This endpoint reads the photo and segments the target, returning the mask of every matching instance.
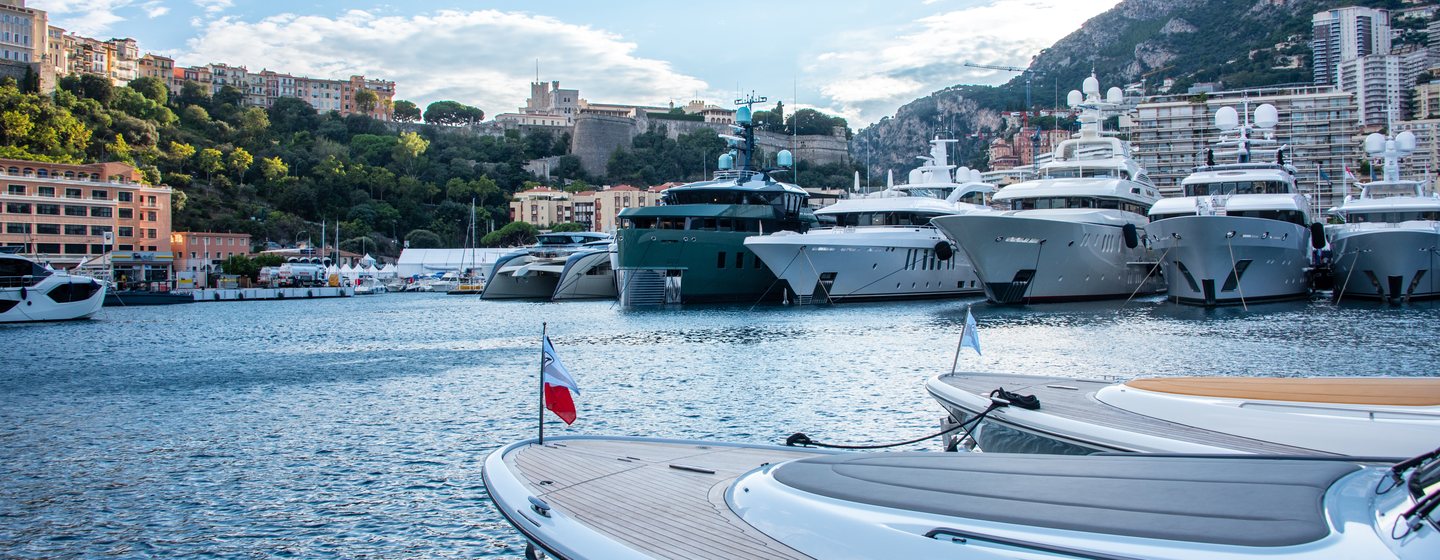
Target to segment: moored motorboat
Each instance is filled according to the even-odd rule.
[[[614,241],[597,241],[586,244],[567,258],[551,297],[552,301],[560,301],[586,299],[612,299],[617,297],[618,291],[613,267]]]
[[[88,318],[100,310],[105,300],[106,285],[95,279],[52,270],[16,253],[0,252],[0,323],[59,321]]]
[[[1430,558],[1440,553],[1433,502],[1440,500],[1440,474],[1433,454],[1402,463],[1337,458],[1161,455],[1066,456],[965,453],[840,453],[772,446],[634,438],[571,437],[515,443],[493,452],[486,460],[482,477],[494,506],[534,547],[559,558],[1078,558],[1103,559],[1172,558]]]
[[[1385,159],[1383,180],[1362,183],[1359,197],[1347,196],[1341,206],[1330,211],[1345,222],[1325,228],[1330,241],[1335,296],[1398,301],[1440,297],[1440,280],[1436,276],[1440,255],[1440,195],[1425,192],[1425,184],[1420,181],[1400,180],[1398,159],[1415,151],[1416,137],[1408,130],[1389,140],[1376,133],[1366,139],[1367,152]]]
[[[955,141],[936,138],[922,166],[910,172],[910,181],[904,185],[887,185],[887,190],[845,200],[814,212],[822,225],[803,233],[784,231],[746,238],[744,244],[774,272],[798,303],[826,302],[831,303],[852,300],[950,297],[980,294],[982,289],[970,263],[930,222],[933,218],[954,214],[993,211],[982,203],[996,188],[980,181],[978,172],[948,164],[947,145]]]
[[[487,277],[482,297],[486,299],[549,299],[553,296],[570,257],[589,243],[609,244],[611,238],[608,234],[593,232],[558,232],[538,235],[536,244],[506,255],[497,260]]]
[[[1359,456],[1400,456],[1414,454],[1440,440],[1440,377],[1319,377],[1297,378],[1215,377],[1143,378],[1120,383],[1069,378],[988,373],[955,373],[934,377],[927,382],[927,390],[954,418],[963,420],[981,413],[991,406],[991,393],[998,389],[1038,397],[1038,409],[1011,407],[991,412],[974,435],[974,440],[986,451],[1038,451],[1079,454],[1101,451],[1203,453],[1324,454]]]
[[[1093,76],[1085,80],[1083,92],[1071,91],[1070,106],[1081,109],[1079,136],[1060,142],[1051,161],[1040,167],[1040,178],[1008,186],[996,193],[994,203],[1009,206],[1007,211],[961,214],[937,218],[932,222],[960,246],[975,268],[990,301],[1007,304],[1123,298],[1162,292],[1165,287],[1161,275],[1154,273],[1156,253],[1143,243],[1148,209],[1161,197],[1158,190],[1133,158],[1126,143],[1101,133],[1102,120],[1125,108],[1120,90],[1113,87],[1102,100],[1098,82]]]
[[[1149,211],[1151,222],[1145,230],[1152,248],[1159,252],[1171,301],[1202,306],[1230,305],[1303,298],[1310,294],[1312,232],[1319,233],[1319,225],[1312,226],[1309,199],[1297,189],[1294,168],[1284,163],[1284,147],[1275,149],[1273,162],[1252,161],[1252,153],[1257,147],[1276,144],[1272,136],[1279,117],[1274,105],[1262,104],[1256,109],[1253,123],[1248,114],[1242,124],[1234,108],[1221,108],[1214,119],[1222,134],[1204,164],[1180,183],[1184,196],[1159,200]],[[1232,163],[1215,164],[1215,157],[1235,157]],[[1323,247],[1324,237],[1319,235],[1317,245]]]

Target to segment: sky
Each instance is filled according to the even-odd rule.
[[[729,108],[739,93],[754,93],[793,107],[811,107],[846,117],[856,129],[891,114],[906,102],[956,84],[1000,84],[1012,78],[1012,73],[964,67],[965,62],[1023,67],[1040,51],[1116,4],[1118,0],[1044,0],[736,1],[727,3],[554,1],[336,0],[290,1],[202,0],[29,0],[26,5],[50,11],[50,24],[94,38],[133,37],[144,51],[174,57],[181,66],[218,62],[316,77],[345,79],[354,74],[397,81],[397,99],[409,99],[422,106],[446,98],[477,106],[491,116],[523,106],[538,66],[540,79],[579,89],[582,98],[595,102],[665,105],[697,98]]]

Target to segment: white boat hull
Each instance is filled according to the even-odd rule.
[[[959,244],[970,261],[990,301],[1005,304],[1123,298],[1153,294],[1164,290],[1164,280],[1152,271],[1154,254],[1141,243],[1127,247],[1122,223],[1097,223],[1007,214],[970,214],[936,218],[933,223]],[[1136,225],[1136,236],[1143,237],[1144,231]]]
[[[983,290],[968,259],[952,248],[949,259],[940,259],[936,251],[937,245],[950,243],[937,229],[926,227],[877,227],[873,228],[840,228],[814,231],[803,234],[787,233],[747,238],[744,244],[787,284],[799,302],[836,302],[848,300],[953,297],[979,294]]]
[[[1440,261],[1440,227],[1430,222],[1420,222],[1411,227],[1398,227],[1387,224],[1357,224],[1334,227],[1330,231],[1335,290],[1347,297],[1396,300],[1440,297],[1440,279],[1436,278],[1436,268]]]
[[[1305,298],[1310,292],[1310,231],[1300,225],[1276,220],[1230,216],[1184,216],[1163,219],[1149,224],[1146,229],[1153,251],[1159,254],[1167,284],[1169,298],[1180,303],[1207,306],[1228,305]]]
[[[88,277],[61,275],[57,274],[28,287],[0,288],[0,323],[12,323],[61,321],[90,318],[103,307],[107,286]],[[85,298],[73,301],[57,301],[48,294],[54,294],[61,299],[68,299],[60,295],[68,284],[95,285],[94,292]]]

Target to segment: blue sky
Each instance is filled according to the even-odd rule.
[[[790,106],[814,107],[845,116],[859,127],[890,114],[907,101],[957,83],[1000,84],[1011,75],[962,67],[964,61],[1024,66],[1034,54],[1115,4],[1118,0],[944,0],[737,2],[724,3],[535,1],[461,2],[452,1],[300,2],[225,0],[28,0],[27,5],[51,11],[51,24],[97,38],[134,37],[145,51],[166,54],[187,65],[220,62],[321,77],[343,78],[355,73],[397,81],[397,96],[423,104],[445,98],[480,106],[489,115],[515,110],[525,99],[539,59],[541,79],[577,89],[590,101],[651,104],[682,103],[694,97],[727,105],[739,89],[783,100]]]

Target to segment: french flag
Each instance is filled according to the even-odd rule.
[[[542,375],[544,404],[546,408],[551,411],[568,424],[572,424],[577,417],[576,408],[571,393],[579,394],[578,385],[561,361],[551,343],[547,335],[543,342]]]

